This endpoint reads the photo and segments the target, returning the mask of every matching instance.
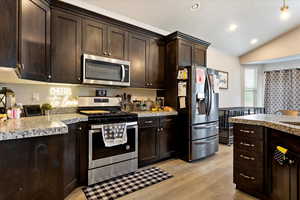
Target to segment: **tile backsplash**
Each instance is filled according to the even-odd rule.
[[[28,105],[48,103],[52,104],[55,107],[77,107],[77,96],[95,96],[96,89],[106,89],[108,96],[114,96],[119,95],[124,93],[131,94],[134,101],[135,99],[142,100],[146,100],[148,99],[155,100],[156,96],[156,90],[145,89],[123,88],[106,88],[104,87],[98,88],[90,86],[78,86],[60,85],[44,84],[40,85],[30,84],[0,84],[0,88],[3,87],[7,87],[11,89],[15,92],[16,96],[16,102],[24,105]]]

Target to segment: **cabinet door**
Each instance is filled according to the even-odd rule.
[[[54,10],[52,13],[52,24],[53,22],[52,31],[52,82],[67,83],[81,83],[81,22],[81,18],[77,16],[60,11]]]
[[[82,45],[83,43],[83,49],[84,53],[102,56],[107,55],[107,25],[105,24],[86,19],[83,22],[83,40]]]
[[[24,199],[37,200],[44,200],[63,199],[63,185],[62,181],[63,153],[63,136],[57,135],[59,136],[54,136],[40,137],[30,140],[30,158],[29,169],[26,175],[26,179],[24,188],[25,194]]]
[[[179,59],[178,62],[179,66],[183,66],[182,67],[186,66],[190,66],[192,65],[193,49],[193,44],[192,44],[188,42],[182,41],[184,40],[179,40],[178,59]]]
[[[1,176],[0,183],[0,200],[19,200],[23,199],[24,193],[24,183],[26,179],[27,172],[29,168],[29,145],[28,141],[20,140],[10,141],[0,142],[0,156],[1,160],[0,165],[0,172]]]
[[[17,31],[18,13],[17,9],[18,5],[16,0],[1,0],[0,12],[1,14],[0,36],[0,66],[9,67],[15,67],[17,64],[17,50],[18,46],[17,41]]]
[[[194,51],[193,60],[193,64],[196,65],[206,66],[206,51],[205,47],[204,47],[200,45],[194,45],[193,53]]]
[[[160,44],[158,40],[152,39],[150,41],[149,60],[149,65],[147,69],[147,83],[149,83],[148,87],[156,89],[159,89],[164,88],[165,72],[164,58],[165,56],[165,49],[164,45]]]
[[[69,132],[69,133],[63,136],[64,138],[64,162],[63,169],[64,167],[63,173],[64,173],[63,177],[64,183],[64,196],[67,196],[72,190],[76,188],[78,184],[79,170],[79,155],[78,142],[79,135],[77,134],[80,129],[81,129],[80,125],[74,124],[68,126]]]
[[[138,154],[139,166],[143,166],[151,163],[155,161],[159,158],[158,145],[158,140],[157,127],[150,127],[148,128],[140,128],[139,131],[139,144]]]
[[[21,75],[23,79],[27,79],[34,80],[44,81],[48,80],[50,65],[50,52],[49,54],[50,47],[50,9],[48,5],[46,5],[44,1],[40,0],[21,0],[21,10],[20,47],[20,53]]]
[[[161,126],[159,134],[159,151],[160,159],[162,159],[170,157],[175,153],[176,149],[176,136],[177,138],[176,129],[176,123],[175,118],[169,117],[171,118],[162,118],[161,121]]]
[[[109,49],[108,52],[108,56],[114,58],[124,60],[128,60],[128,32],[125,31],[115,27],[110,26],[108,29],[108,45]]]
[[[146,69],[148,65],[149,47],[149,39],[145,37],[138,35],[131,34],[130,36],[129,45],[129,59],[131,62],[131,86],[141,88],[145,87],[146,79]]]

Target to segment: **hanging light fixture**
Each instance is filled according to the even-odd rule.
[[[290,16],[289,10],[289,6],[286,4],[286,0],[283,0],[283,4],[281,8],[280,9],[281,12],[280,17],[282,20],[285,20],[289,18]]]

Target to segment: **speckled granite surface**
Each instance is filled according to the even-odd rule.
[[[165,112],[166,111],[158,112],[144,111],[141,111],[137,112],[132,112],[138,114],[138,116],[139,118],[144,117],[156,117],[165,116],[178,115],[178,112],[177,111]]]
[[[18,139],[36,137],[43,136],[47,136],[68,133],[68,129],[67,125],[79,122],[88,120],[87,116],[78,114],[61,114],[57,115],[51,115],[50,117],[44,116],[33,117],[29,117],[18,119],[12,119],[5,122],[0,122],[0,141]]]
[[[293,122],[300,123],[300,117],[298,116],[286,116],[280,115],[262,114],[258,114],[256,115],[251,115],[235,117],[229,118],[229,122],[234,123],[238,123],[245,124],[262,126],[278,130],[289,133],[295,135],[300,136],[300,126],[288,124],[282,122]]]

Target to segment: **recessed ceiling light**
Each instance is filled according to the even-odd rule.
[[[228,29],[230,32],[233,32],[237,30],[238,26],[235,24],[231,24]]]
[[[196,3],[192,5],[191,10],[192,11],[198,10],[200,7],[200,3]]]
[[[253,45],[257,43],[258,41],[258,39],[256,38],[253,39],[249,42]]]

